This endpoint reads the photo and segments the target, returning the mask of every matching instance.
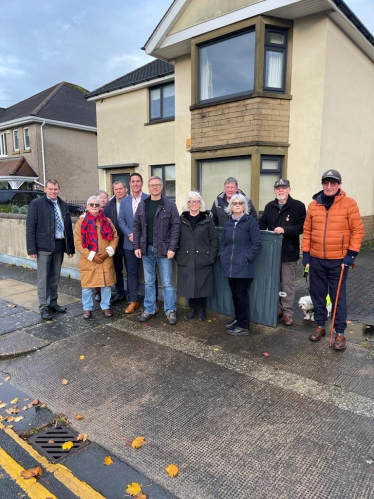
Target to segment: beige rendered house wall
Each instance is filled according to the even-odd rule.
[[[45,158],[47,178],[54,178],[59,182],[61,190],[61,198],[68,200],[73,200],[84,201],[98,190],[99,186],[99,180],[97,166],[97,140],[96,133],[55,126],[46,125],[43,127],[44,137]],[[41,175],[41,169],[39,175]]]
[[[374,215],[374,84],[374,63],[329,19],[327,26],[326,75],[325,79],[321,143],[320,164],[319,175],[329,168],[337,168],[342,173],[343,188],[348,195],[356,199],[363,217]]]

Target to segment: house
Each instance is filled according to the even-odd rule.
[[[83,98],[87,91],[73,84],[62,82],[8,108],[0,110],[0,188],[25,189],[42,189],[48,178],[54,178],[59,181],[64,199],[83,201],[98,190],[96,123],[95,105]]]
[[[374,38],[342,0],[175,0],[146,42],[144,50],[156,60],[88,94],[89,101],[96,101],[98,125],[98,159],[101,187],[108,187],[114,178],[124,178],[133,171],[140,171],[146,179],[155,173],[163,177],[167,195],[174,199],[181,210],[188,189],[198,189],[209,207],[228,176],[236,177],[242,190],[249,195],[260,212],[273,196],[273,185],[276,178],[285,177],[290,180],[294,196],[308,204],[313,194],[320,189],[321,174],[330,167],[342,172],[343,189],[358,201],[368,239],[374,239],[374,150],[372,136],[374,125]]]

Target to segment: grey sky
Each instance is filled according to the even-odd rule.
[[[1,12],[0,49],[0,107],[8,107],[22,100],[62,81],[67,81],[91,90],[111,81],[152,60],[140,49],[172,2],[172,0],[109,0],[105,2],[97,0],[81,3],[71,0],[55,0],[48,2],[36,0],[13,0]],[[344,0],[372,33],[374,33],[374,0]]]

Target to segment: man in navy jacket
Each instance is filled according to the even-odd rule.
[[[278,317],[283,317],[283,323],[287,326],[292,326],[293,322],[293,306],[295,291],[295,282],[297,261],[300,257],[300,242],[299,237],[303,231],[303,227],[306,215],[305,205],[301,202],[292,198],[290,194],[291,189],[289,180],[285,179],[279,179],[274,183],[275,200],[268,203],[265,207],[264,213],[259,220],[259,226],[261,230],[270,230],[283,235],[282,250],[281,279],[282,290],[287,296],[279,298]]]

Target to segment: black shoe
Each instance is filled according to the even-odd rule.
[[[51,312],[58,313],[66,313],[67,311],[67,309],[62,307],[57,304],[54,306],[49,306],[48,308]]]
[[[184,317],[185,320],[187,321],[192,319],[196,313],[196,308],[192,307],[190,309]]]
[[[40,312],[40,313],[43,320],[49,320],[53,319],[53,315],[51,313],[48,309],[45,309]]]
[[[110,303],[113,304],[114,304],[118,303],[122,301],[126,301],[126,294],[119,294],[117,293],[112,299],[111,297]]]
[[[250,334],[248,328],[243,328],[236,326],[236,327],[228,329],[227,328],[227,332],[230,336],[231,335],[245,336]]]
[[[206,317],[205,309],[203,308],[199,308],[198,311],[198,321],[204,321]]]
[[[225,325],[226,328],[230,328],[234,326],[236,326],[237,322],[237,320],[235,319],[229,322]]]
[[[146,322],[150,319],[154,317],[155,317],[156,314],[148,313],[144,311],[139,317],[139,321],[142,322]]]

